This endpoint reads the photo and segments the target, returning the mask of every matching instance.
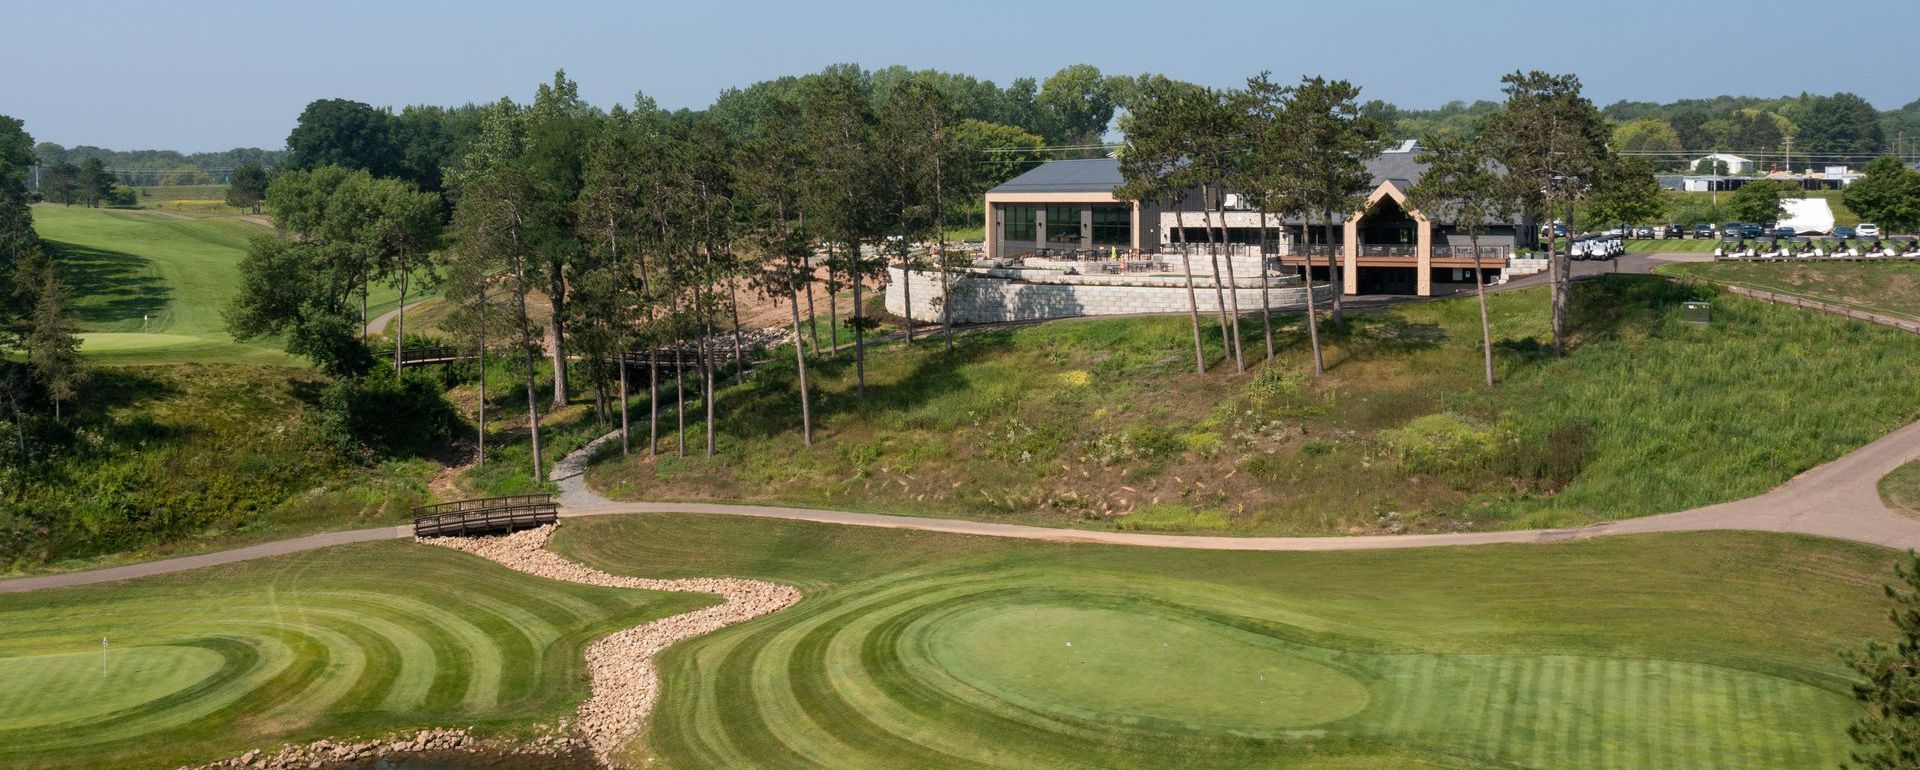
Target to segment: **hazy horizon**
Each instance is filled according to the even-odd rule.
[[[236,147],[280,148],[302,107],[318,98],[346,98],[386,107],[525,99],[562,68],[596,107],[628,102],[641,90],[668,108],[703,108],[725,89],[844,62],[962,72],[1003,86],[1021,76],[1042,78],[1067,64],[1085,61],[1113,74],[1156,72],[1213,86],[1231,86],[1264,69],[1283,79],[1314,73],[1353,80],[1371,98],[1418,110],[1500,96],[1498,77],[1519,68],[1576,73],[1596,103],[1850,91],[1888,111],[1918,99],[1902,38],[1920,22],[1920,6],[1895,0],[1866,0],[1828,18],[1809,18],[1804,3],[1758,0],[1675,16],[1672,3],[1624,0],[1605,9],[1533,6],[1512,0],[1445,6],[1408,0],[1379,0],[1362,17],[1327,4],[1220,3],[1193,15],[1154,3],[1110,2],[1097,8],[1000,6],[905,8],[862,0],[836,0],[803,6],[764,3],[647,7],[601,0],[525,10],[503,3],[341,3],[321,11],[184,1],[165,4],[33,5],[9,11],[23,29],[62,33],[29,35],[0,52],[0,66],[30,76],[0,87],[0,113],[23,119],[35,140],[127,150],[219,151]],[[1172,34],[1162,20],[1183,22]]]

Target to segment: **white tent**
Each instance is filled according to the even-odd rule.
[[[1827,201],[1822,198],[1808,198],[1806,199],[1784,199],[1782,203],[1785,213],[1777,225],[1793,227],[1798,234],[1831,233],[1835,225],[1835,217]]]

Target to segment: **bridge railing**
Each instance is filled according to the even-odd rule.
[[[452,501],[415,507],[412,515],[416,537],[453,536],[511,531],[555,523],[558,507],[549,494],[530,494]]]

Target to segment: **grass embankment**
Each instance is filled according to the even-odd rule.
[[[1920,264],[1905,262],[1851,262],[1795,261],[1772,263],[1738,263],[1732,262],[1676,263],[1659,266],[1657,273],[1733,284],[1851,307],[1876,313],[1920,320]]]
[[[1920,339],[1885,329],[1648,278],[1622,277],[1581,283],[1574,292],[1573,354],[1557,360],[1546,353],[1546,291],[1509,291],[1491,297],[1499,387],[1480,386],[1477,312],[1471,299],[1412,304],[1353,314],[1349,331],[1323,327],[1331,370],[1318,381],[1308,376],[1305,334],[1297,315],[1282,319],[1279,360],[1262,367],[1257,338],[1246,345],[1257,365],[1235,376],[1212,337],[1215,372],[1194,376],[1185,318],[1079,320],[965,334],[951,355],[936,342],[882,348],[869,357],[867,399],[855,398],[849,357],[818,361],[813,368],[816,445],[801,446],[791,368],[781,356],[742,387],[721,392],[719,457],[640,457],[602,462],[589,472],[594,486],[620,498],[757,500],[914,514],[975,516],[1055,525],[1252,533],[1328,533],[1560,525],[1670,511],[1755,494],[1914,419],[1920,396]],[[1680,302],[1697,297],[1715,300],[1714,326],[1699,330],[1679,323]]]
[[[556,550],[609,571],[660,576],[734,575],[790,582],[807,593],[801,604],[765,619],[675,646],[663,656],[664,695],[642,747],[663,767],[753,766],[924,767],[968,763],[1041,767],[1816,767],[1842,760],[1854,711],[1836,650],[1885,631],[1879,588],[1894,553],[1839,542],[1741,533],[1709,533],[1524,546],[1339,553],[1231,553],[1051,544],[818,524],[672,514],[571,520],[558,534]]]
[[[1912,461],[1896,469],[1880,479],[1877,485],[1881,499],[1888,507],[1910,517],[1920,518],[1920,461]]]
[[[97,587],[0,596],[0,764],[10,768],[164,767],[240,755],[250,749],[328,737],[346,738],[435,725],[479,726],[483,732],[514,732],[570,714],[587,693],[582,648],[602,634],[711,603],[713,597],[595,588],[528,577],[464,554],[392,541],[351,546]]]
[[[1710,253],[1722,243],[1716,239],[1629,239],[1624,242],[1625,249],[1628,253],[1637,254],[1681,253]]]
[[[317,531],[349,529],[405,522],[409,506],[425,501],[437,464],[427,459],[391,460],[368,468],[350,463],[324,439],[313,415],[313,401],[324,382],[317,376],[286,368],[229,363],[107,368],[95,373],[85,400],[67,418],[75,434],[24,491],[20,504],[0,503],[0,571],[71,569],[221,548]]]
[[[35,205],[35,229],[52,246],[61,275],[72,289],[83,342],[81,352],[95,362],[117,364],[196,362],[229,362],[301,365],[272,339],[238,343],[226,332],[221,314],[240,290],[239,266],[250,238],[271,233],[268,228],[230,216],[188,218],[155,212]],[[369,314],[377,314],[396,305],[398,291],[377,284],[369,294]]]

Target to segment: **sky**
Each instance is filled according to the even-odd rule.
[[[0,113],[22,119],[36,140],[124,149],[220,150],[238,146],[280,148],[302,107],[316,98],[346,98],[383,106],[525,100],[558,69],[566,69],[588,101],[605,108],[643,91],[667,108],[704,107],[723,89],[842,62],[959,71],[1003,85],[1021,75],[1042,78],[1069,63],[1088,62],[1111,74],[1153,72],[1214,86],[1232,86],[1265,69],[1286,81],[1307,73],[1349,79],[1363,87],[1363,96],[1421,109],[1454,100],[1498,99],[1500,75],[1520,68],[1576,73],[1595,102],[1851,91],[1888,110],[1920,98],[1920,64],[1911,41],[1920,30],[1920,1],[1705,0],[1416,0],[1212,2],[871,2],[860,0],[681,2],[344,0],[305,3],[93,0],[7,4],[0,71]]]

